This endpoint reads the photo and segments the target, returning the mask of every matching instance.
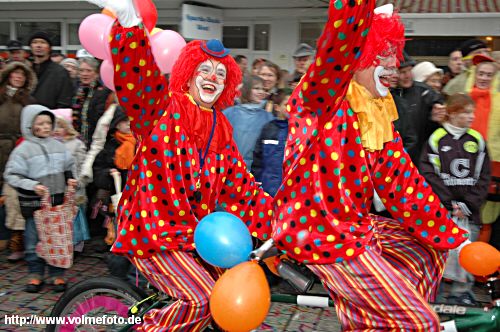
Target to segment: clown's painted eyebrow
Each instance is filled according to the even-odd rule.
[[[206,72],[210,72],[213,68],[213,66],[211,62],[204,62],[202,63],[201,63],[198,69],[199,71]]]
[[[227,74],[225,66],[221,63],[219,63],[216,68],[216,74],[220,76],[226,77],[226,72]]]

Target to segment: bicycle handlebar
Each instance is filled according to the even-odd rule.
[[[264,258],[266,258],[264,256],[274,245],[274,239],[270,239],[265,242],[258,248],[250,252],[249,257],[252,260],[259,261]],[[275,256],[277,253],[273,255],[268,255],[269,257],[271,256]]]

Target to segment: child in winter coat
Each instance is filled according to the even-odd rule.
[[[108,217],[108,224],[113,215],[105,208],[111,203],[110,198],[112,194],[118,194],[115,190],[114,181],[112,175],[115,172],[119,172],[123,183],[125,183],[128,170],[133,160],[135,153],[135,147],[136,141],[130,129],[130,122],[128,118],[119,106],[117,106],[114,113],[113,118],[110,124],[105,145],[102,151],[96,157],[93,166],[94,185],[97,189],[108,193],[102,197],[101,205]],[[107,244],[112,244],[111,240],[106,240]]]
[[[46,264],[48,267],[49,277],[53,279],[52,284],[55,291],[65,291],[66,285],[63,276],[65,269],[48,265],[42,258],[38,257],[35,250],[39,238],[33,215],[41,206],[41,197],[49,192],[52,205],[59,205],[63,203],[66,185],[76,187],[77,182],[73,177],[74,158],[64,145],[51,136],[55,126],[55,116],[47,107],[40,105],[30,105],[23,108],[21,116],[21,131],[25,140],[11,152],[4,174],[4,180],[17,190],[22,214],[26,220],[25,239],[25,258],[27,262],[30,275],[30,280],[25,290],[32,293],[39,292],[42,287]]]
[[[86,156],[86,147],[84,142],[78,138],[79,134],[72,126],[72,109],[69,108],[65,109],[56,109],[51,111],[56,115],[56,124],[53,137],[62,142],[71,153],[75,160],[75,166],[73,170],[73,174],[75,178],[79,179],[81,175],[82,166]],[[80,186],[76,193],[75,202],[79,208],[74,224],[74,237],[75,251],[79,252],[83,251],[84,240],[89,240],[90,236],[85,215],[85,208],[87,200],[85,190],[85,186],[80,183]]]
[[[280,89],[272,96],[272,100],[274,107],[273,113],[276,118],[264,126],[262,130],[259,138],[256,143],[251,171],[257,181],[262,182],[263,189],[272,196],[275,195],[282,181],[282,165],[284,157],[284,153],[288,131],[288,119],[286,115],[286,106],[292,90],[288,89]]]
[[[447,121],[443,123],[443,127],[436,130],[430,137],[421,157],[421,173],[431,185],[443,204],[451,213],[458,226],[469,231],[471,241],[477,241],[481,225],[480,209],[486,199],[490,174],[490,162],[485,140],[479,132],[470,128],[474,118],[475,103],[467,94],[456,94],[449,97],[447,104]],[[458,250],[451,250],[445,267],[444,278],[452,280],[453,285],[446,302],[464,305],[474,305],[475,303],[471,290],[474,278],[460,266],[458,260]],[[440,289],[440,295],[444,296]]]
[[[223,113],[232,125],[233,129],[233,138],[240,152],[244,159],[247,169],[251,169],[253,158],[253,154],[258,137],[264,125],[273,119],[272,114],[263,109],[264,105],[265,92],[262,79],[257,76],[244,77],[242,89],[242,93],[240,98],[241,104],[230,107],[224,110]]]

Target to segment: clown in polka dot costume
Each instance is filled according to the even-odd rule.
[[[118,18],[112,29],[110,46],[114,68],[114,83],[119,102],[131,121],[131,129],[138,140],[137,149],[119,205],[117,238],[111,249],[113,253],[127,256],[139,270],[154,286],[178,300],[165,308],[152,310],[143,317],[143,323],[138,329],[142,331],[202,331],[211,322],[208,300],[212,287],[222,271],[202,262],[196,255],[193,240],[195,227],[200,219],[214,211],[217,205],[239,217],[248,227],[252,235],[263,240],[270,239],[273,214],[271,197],[257,185],[253,176],[249,173],[232,137],[232,127],[220,111],[233,104],[242,77],[238,66],[219,40],[193,41],[185,46],[174,65],[168,82],[158,68],[151,50],[148,34],[141,24],[131,0],[117,1],[110,0],[97,2],[114,10]]]
[[[232,128],[220,111],[235,96],[237,83],[241,78],[235,69],[229,55],[216,53],[228,51],[217,41],[203,42],[197,41],[188,45],[173,69],[170,84],[170,92],[167,88],[167,82],[156,65],[144,30],[138,27],[126,28],[116,25],[113,30],[111,49],[115,66],[115,84],[119,102],[129,115],[132,129],[139,139],[139,145],[121,201],[118,237],[111,251],[116,253],[145,258],[164,250],[193,250],[193,234],[197,221],[214,210],[216,203],[242,219],[250,228],[252,235],[265,239],[269,237],[271,216],[271,198],[257,186],[253,177],[247,170],[232,138]],[[196,82],[197,78],[204,80],[202,86]],[[190,68],[192,72],[186,74],[186,68]]]
[[[322,35],[318,41],[315,59],[290,98],[287,107],[289,114],[289,131],[284,163],[284,180],[275,197],[275,223],[272,236],[277,246],[294,259],[304,263],[321,278],[333,299],[344,330],[439,331],[439,320],[426,303],[435,296],[435,290],[443,272],[448,249],[455,248],[467,239],[468,234],[453,223],[437,196],[419,173],[404,150],[400,135],[394,131],[392,123],[397,117],[397,111],[389,91],[388,77],[396,69],[404,44],[404,27],[391,5],[374,10],[375,1],[358,0],[330,1],[329,18]],[[375,189],[395,220],[373,216],[369,214]]]
[[[404,150],[399,134],[393,131],[391,122],[397,114],[390,94],[365,102],[369,90],[358,83],[360,74],[351,82],[354,67],[367,59],[374,50],[364,50],[363,46],[367,38],[372,18],[367,1],[332,1],[329,23],[319,41],[316,59],[291,97],[287,108],[290,115],[290,127],[285,157],[283,183],[275,198],[277,223],[273,236],[277,242],[290,256],[306,263],[321,264],[340,262],[355,257],[364,251],[374,233],[374,223],[369,213],[375,188],[391,213],[407,231],[421,241],[438,249],[455,248],[466,239],[464,232],[455,226],[431,188],[419,174]],[[378,55],[371,58],[379,63],[389,61]]]

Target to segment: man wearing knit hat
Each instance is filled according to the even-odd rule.
[[[52,44],[52,40],[46,32],[38,31],[33,34],[29,39],[29,43],[33,57],[33,69],[37,75],[38,83],[36,88],[32,94],[39,104],[43,105],[51,109],[60,108],[66,108],[71,106],[71,100],[73,93],[72,83],[66,70],[61,66],[55,63],[50,59]]]

